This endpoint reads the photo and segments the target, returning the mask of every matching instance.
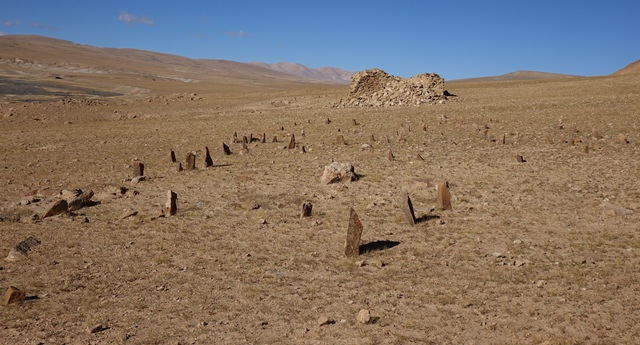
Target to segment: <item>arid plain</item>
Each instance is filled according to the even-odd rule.
[[[29,92],[3,91],[0,107],[0,217],[0,292],[14,286],[26,292],[25,302],[0,307],[0,340],[14,344],[205,344],[222,343],[373,344],[634,344],[640,336],[640,78],[636,75],[541,80],[446,82],[446,90],[456,95],[442,104],[391,108],[338,108],[331,106],[347,96],[349,85],[332,85],[266,77],[256,81],[191,83],[108,73],[79,76],[69,71],[57,82],[69,82],[64,92],[33,92],[33,87],[53,79],[51,72],[28,76],[3,71],[4,84],[29,86],[33,103],[19,99]],[[394,243],[350,259],[343,255],[350,208],[356,209],[364,227],[362,243]],[[62,190],[93,190],[96,204],[70,213],[41,219]],[[325,166],[333,162],[350,162],[361,177],[357,182],[324,185],[319,182]],[[452,195],[452,210],[436,210],[436,182],[448,180]],[[3,260],[10,250],[31,235],[41,242],[18,261]],[[408,191],[420,222],[413,227],[405,221],[401,207],[402,190]],[[179,172],[168,156],[172,149],[183,166],[187,151],[197,151],[197,170]],[[177,215],[159,218],[169,189],[178,194]],[[250,142],[247,151],[232,139],[232,134],[266,136],[266,143]],[[129,180],[135,157],[145,164],[145,180],[135,184]],[[301,204],[309,200],[313,205],[312,217],[300,218]],[[203,147],[210,149],[214,167],[204,168]],[[364,308],[372,314],[368,323],[359,322],[357,315]],[[292,133],[298,141],[295,149],[284,148]],[[221,143],[228,144],[233,154],[224,156]],[[346,144],[336,144],[337,134],[343,134]]]

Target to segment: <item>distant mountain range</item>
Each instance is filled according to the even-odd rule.
[[[297,76],[308,79],[335,83],[346,84],[350,83],[351,77],[354,73],[333,67],[325,67],[313,69],[307,67],[301,64],[285,62],[280,62],[273,64],[269,64],[261,62],[250,62],[250,64],[261,67],[280,72]]]
[[[633,62],[628,65],[625,67],[615,72],[614,75],[631,74],[636,74],[640,73],[640,60]]]

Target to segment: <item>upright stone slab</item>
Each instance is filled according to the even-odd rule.
[[[307,201],[302,204],[301,216],[300,217],[302,218],[307,217],[311,217],[312,213],[312,208],[313,206],[311,202],[309,201]]]
[[[352,124],[355,126],[359,125],[358,124],[355,118],[353,119],[352,120]]]
[[[242,143],[246,144],[248,143],[248,139],[246,135],[244,137],[243,135],[242,142]]]
[[[287,147],[289,149],[294,149],[296,145],[295,135],[292,132],[289,143]]]
[[[359,250],[360,244],[363,228],[363,226],[355,210],[351,207],[350,212],[349,224],[347,231],[347,236],[345,246],[345,256],[350,257],[354,257],[359,256]]]
[[[181,162],[180,162],[177,167],[177,172],[182,172],[184,170]]]
[[[415,225],[416,221],[415,215],[412,203],[410,198],[407,192],[406,191],[402,191],[401,198],[401,205],[405,218],[410,225]]]
[[[272,143],[276,143],[278,142],[278,138],[277,135],[274,135],[272,139]]]
[[[391,150],[392,149],[389,149],[387,155],[388,160],[390,161],[394,161],[395,159],[395,158]]]
[[[213,162],[211,156],[210,157],[210,152],[207,146],[205,146],[204,149],[204,163],[205,167],[209,167],[213,166]]]
[[[64,213],[66,213],[68,209],[68,204],[66,200],[60,200],[58,201],[52,205],[42,218],[44,219],[45,218],[57,215]]]
[[[231,152],[229,146],[227,145],[223,142],[222,141],[222,146],[223,154],[226,155],[231,155]]]
[[[165,206],[165,215],[168,216],[172,216],[176,214],[177,210],[177,195],[174,191],[168,190],[167,194],[167,198]]]
[[[245,153],[249,153],[249,148],[247,144],[243,142],[242,145],[242,151]]]
[[[451,195],[449,190],[449,186],[447,181],[440,181],[437,186],[437,208],[443,210],[448,210],[452,209],[451,204]]]
[[[24,301],[26,294],[25,292],[13,286],[12,286],[7,289],[7,290],[4,297],[3,304],[6,305],[17,303]]]
[[[261,143],[266,143],[266,133],[263,133],[261,140]]]
[[[144,165],[141,161],[137,160],[133,160],[132,163],[132,177],[134,178],[140,176],[144,176]]]
[[[238,137],[237,132],[234,132],[232,138],[232,142],[234,143],[238,143]]]
[[[189,152],[186,157],[186,170],[188,171],[197,169],[196,168],[196,156],[193,152]]]
[[[177,160],[176,159],[175,152],[172,150],[170,150],[170,159],[172,163],[176,163]]]
[[[331,123],[331,120],[328,118],[325,119],[325,124],[327,124],[327,125]]]
[[[523,157],[522,155],[516,155],[516,159],[518,163],[522,163],[526,162]]]

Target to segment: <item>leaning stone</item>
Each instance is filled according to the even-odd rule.
[[[437,186],[437,208],[443,210],[448,210],[452,209],[451,204],[451,195],[449,190],[449,186],[447,181],[440,181]]]
[[[141,161],[137,160],[133,160],[135,161],[132,161],[132,177],[144,176],[144,165]]]
[[[95,206],[96,202],[91,200],[94,195],[93,189],[88,191],[83,193],[77,197],[71,200],[71,201],[68,205],[68,211],[75,211],[85,207]],[[133,179],[140,179],[145,176],[138,176]]]
[[[172,216],[176,214],[177,210],[177,195],[174,191],[168,190],[167,194],[167,198],[165,206],[165,214],[168,216]]]
[[[225,155],[231,155],[231,151],[228,145],[226,145],[223,141],[222,146],[224,156]]]
[[[333,162],[332,164],[325,166],[324,172],[321,178],[321,184],[328,184],[340,182],[351,182],[356,181],[360,178],[355,172],[355,168],[349,163],[343,163]]]
[[[263,133],[261,140],[261,143],[266,143],[266,133]]]
[[[244,137],[243,135],[242,142],[242,143],[246,144],[248,143],[248,139],[246,135]]]
[[[9,254],[6,259],[8,261],[18,261],[28,257],[28,254],[31,249],[41,244],[41,240],[40,242],[36,237],[30,236],[16,245],[16,246],[12,248]]]
[[[3,304],[6,305],[17,303],[24,301],[26,294],[25,292],[13,286],[12,286],[7,289],[7,290],[5,294]]]
[[[330,124],[331,122],[332,121],[328,118],[325,119],[325,124]]]
[[[205,146],[204,149],[204,161],[205,167],[209,167],[213,166],[213,162],[211,157],[210,154],[209,150],[207,146]]]
[[[191,170],[195,170],[196,168],[196,156],[193,152],[189,152],[186,157],[186,170],[190,171]]]
[[[401,206],[406,219],[412,226],[415,225],[416,221],[415,215],[412,203],[410,198],[407,192],[406,191],[402,191],[401,198]]]
[[[238,137],[237,132],[235,132],[233,133],[232,142],[234,143],[238,143]]]
[[[354,257],[359,256],[359,247],[363,230],[363,226],[355,210],[352,207],[350,210],[350,215],[346,241],[345,246],[345,256],[350,257]]]
[[[287,147],[289,149],[294,149],[296,145],[295,135],[292,132],[289,143]]]
[[[134,209],[130,209],[126,211],[119,217],[119,220],[121,220],[135,216],[138,214],[138,211],[132,210]]]
[[[311,217],[312,213],[312,208],[313,206],[311,202],[309,201],[307,201],[302,204],[301,218],[306,217]]]
[[[64,213],[66,213],[68,209],[68,204],[66,200],[60,200],[58,201],[52,205],[42,218],[44,219],[45,218],[57,215]]]
[[[356,317],[357,321],[363,324],[367,324],[371,322],[371,318],[369,310],[365,309],[361,309]]]
[[[417,154],[416,155],[416,159],[420,161],[424,161],[424,159],[419,153]]]
[[[176,163],[176,159],[175,152],[172,150],[170,150],[170,159],[172,163]]]
[[[138,176],[136,177],[132,179],[131,178],[131,183],[134,184],[138,184],[138,183],[143,181],[147,178],[144,176]]]
[[[352,124],[355,126],[359,125],[358,124],[356,120],[357,119],[352,119]]]

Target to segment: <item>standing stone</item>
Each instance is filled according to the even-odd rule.
[[[402,191],[401,198],[401,203],[403,212],[405,216],[405,218],[412,226],[415,225],[416,221],[415,215],[412,203],[410,198],[407,192],[406,191]]]
[[[428,126],[426,122],[423,122],[422,126],[422,130],[426,132],[427,132],[428,128]]]
[[[49,209],[42,218],[44,219],[45,218],[53,216],[64,213],[66,213],[68,209],[68,204],[66,200],[59,200],[49,208]]]
[[[178,165],[177,170],[177,172],[182,172],[184,170],[181,161]]]
[[[231,155],[231,152],[229,146],[227,145],[223,142],[222,144],[223,154],[226,155]]]
[[[272,143],[276,143],[278,142],[278,138],[277,135],[273,135],[275,136],[272,138]]]
[[[355,169],[353,165],[349,163],[344,163],[334,162],[329,165],[325,166],[323,174],[320,180],[322,184],[330,184],[340,182],[350,182],[357,181],[360,177],[355,173]]]
[[[295,136],[292,132],[289,143],[287,147],[289,149],[294,149],[296,145]]]
[[[345,256],[350,257],[354,257],[359,256],[359,250],[360,244],[363,228],[363,226],[355,210],[352,207],[350,210],[350,216],[345,247]]]
[[[242,142],[242,143],[246,144],[248,143],[248,139],[246,135],[244,137],[243,135]]]
[[[443,210],[448,210],[452,209],[451,204],[451,195],[449,190],[449,186],[447,181],[440,181],[437,186],[437,208]]]
[[[170,150],[170,159],[172,163],[176,163],[176,159],[175,152],[172,150]]]
[[[358,124],[355,118],[351,120],[353,121],[352,122],[354,126],[357,126]]]
[[[75,211],[80,209],[84,207],[88,207],[93,206],[97,203],[93,201],[90,199],[94,196],[94,192],[92,190],[88,190],[90,191],[85,192],[71,200],[68,205],[68,211]],[[138,178],[140,177],[139,175]]]
[[[336,143],[339,145],[344,145],[346,144],[343,134],[338,134],[340,135],[337,135],[336,139]]]
[[[597,140],[603,139],[602,138],[602,136],[600,132],[595,128],[593,130],[593,137]]]
[[[300,135],[303,139],[305,137],[305,133],[303,129],[302,128]]]
[[[330,124],[331,122],[332,121],[328,118],[326,118],[325,123],[326,124]]]
[[[135,161],[132,161],[132,172],[133,178],[140,176],[144,176],[144,165],[141,161],[137,160],[133,160]]]
[[[395,159],[395,158],[391,150],[392,149],[389,149],[387,155],[388,160],[390,161],[394,161]]]
[[[242,145],[242,149],[244,153],[249,153],[249,149],[246,143],[243,142]]]
[[[306,151],[305,146],[302,146],[301,148],[301,152],[302,154],[306,154]]]
[[[232,142],[234,143],[238,143],[238,137],[237,132],[235,132],[233,133]]]
[[[263,133],[261,140],[261,143],[266,143],[266,133]]]
[[[174,191],[168,190],[167,195],[167,200],[165,206],[165,215],[168,216],[172,216],[176,214],[177,210],[177,195]]]
[[[17,303],[24,301],[26,294],[25,292],[13,286],[12,286],[7,289],[7,290],[5,294],[3,304],[6,305]]]
[[[186,157],[186,170],[188,171],[197,169],[196,168],[196,156],[193,152],[189,152]]]
[[[371,134],[370,140],[372,141],[370,142],[375,142],[376,140],[374,134]]]
[[[504,146],[506,143],[506,134],[503,134],[502,137],[501,142]]]
[[[522,163],[526,162],[526,159],[525,161],[522,155],[516,155],[517,162]]]
[[[590,149],[588,144],[587,143],[584,147],[584,149],[583,149],[585,154],[588,154]]]
[[[204,161],[205,167],[209,167],[213,166],[213,162],[211,157],[210,154],[209,150],[207,146],[205,146],[204,151]]]
[[[307,201],[302,204],[301,218],[307,217],[311,217],[312,213],[312,208],[313,206],[311,202],[309,201]]]

